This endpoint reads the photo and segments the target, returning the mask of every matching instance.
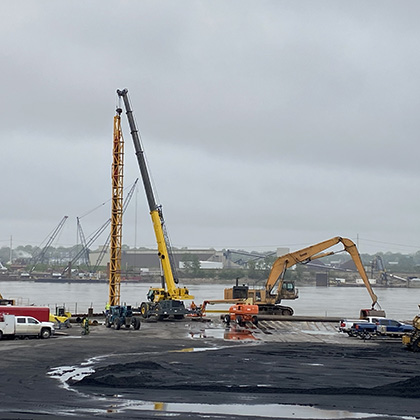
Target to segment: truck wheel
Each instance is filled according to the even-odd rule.
[[[120,318],[116,318],[114,322],[115,328],[116,330],[120,330],[121,326],[121,322]]]
[[[230,325],[231,319],[230,315],[225,315],[223,320],[226,324],[228,326]]]
[[[140,319],[136,317],[134,318],[133,319],[133,326],[135,330],[139,330],[141,325]]]
[[[46,339],[50,338],[51,334],[51,330],[47,328],[43,328],[40,335],[42,339]]]
[[[416,339],[413,342],[411,348],[412,346],[412,351],[415,352],[420,352],[420,337]]]
[[[2,340],[3,336],[3,334],[1,330],[0,331],[0,340]]]
[[[256,326],[258,326],[258,317],[254,315],[253,317],[252,315],[252,323]]]
[[[236,323],[240,326],[244,325],[243,324],[242,316],[241,315],[237,315],[236,318]]]
[[[142,302],[140,308],[140,312],[143,318],[148,318],[149,305],[145,302]]]

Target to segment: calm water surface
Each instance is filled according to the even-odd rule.
[[[47,305],[54,310],[55,306],[64,304],[73,313],[87,312],[87,308],[93,307],[95,312],[102,312],[108,299],[108,283],[39,283],[28,281],[0,281],[0,293],[6,298],[14,298],[21,304]],[[368,308],[372,305],[370,297],[365,287],[299,287],[299,298],[294,301],[282,301],[283,304],[291,306],[294,310],[296,315],[302,315],[350,317],[357,317],[361,308]],[[378,302],[386,312],[388,317],[400,320],[411,320],[417,314],[420,301],[420,288],[376,288],[375,292],[378,297]],[[121,282],[121,302],[137,306],[146,299],[146,293],[150,286],[158,287],[158,284],[135,283]],[[223,299],[223,289],[231,286],[231,284],[216,284],[194,285],[188,288],[195,297],[194,301],[198,303],[212,299]]]

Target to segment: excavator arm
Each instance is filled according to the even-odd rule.
[[[278,282],[278,296],[277,300],[279,301],[285,274],[287,269],[299,263],[303,263],[304,264],[314,260],[335,254],[335,251],[322,252],[329,248],[340,243],[344,246],[344,250],[349,253],[352,258],[368,292],[372,300],[372,309],[377,303],[377,297],[374,293],[361,260],[360,255],[354,242],[349,239],[340,237],[335,237],[325,241],[279,257],[274,263],[266,283],[266,291],[270,295]]]

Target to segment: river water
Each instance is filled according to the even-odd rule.
[[[91,306],[95,313],[103,311],[108,298],[108,286],[107,282],[99,283],[46,283],[27,281],[0,281],[0,293],[6,298],[15,298],[18,304],[47,305],[55,312],[55,307],[65,305],[68,310],[73,313],[86,313]],[[294,301],[282,301],[283,304],[291,306],[297,315],[329,316],[340,317],[358,317],[361,308],[369,308],[372,300],[364,287],[325,287],[307,286],[299,288],[299,298]],[[387,317],[404,321],[412,320],[417,313],[420,302],[420,288],[376,288],[375,291],[380,305],[386,312]],[[146,300],[146,293],[150,286],[158,287],[158,284],[150,284],[134,282],[121,282],[121,302],[137,307],[141,302]],[[223,299],[223,290],[233,284],[215,284],[207,283],[200,285],[192,285],[189,289],[196,303],[201,303],[205,300],[218,299]]]

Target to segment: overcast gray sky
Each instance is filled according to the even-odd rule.
[[[420,51],[420,3],[416,1],[247,1],[158,1],[29,1],[18,0],[0,3],[1,102],[0,123],[2,182],[2,208],[0,214],[0,246],[28,244],[41,245],[66,214],[69,218],[54,245],[72,246],[77,242],[76,217],[80,217],[87,238],[110,217],[112,129],[116,103],[116,89],[128,88],[159,201],[162,205],[173,246],[231,248],[268,251],[280,247],[296,249],[336,236],[344,236],[358,242],[360,253],[389,252],[413,253],[420,249],[419,151]],[[128,246],[156,246],[142,183],[124,217],[123,240]],[[140,174],[124,114],[125,154],[125,187],[129,187]],[[106,241],[104,235],[94,246]]]

